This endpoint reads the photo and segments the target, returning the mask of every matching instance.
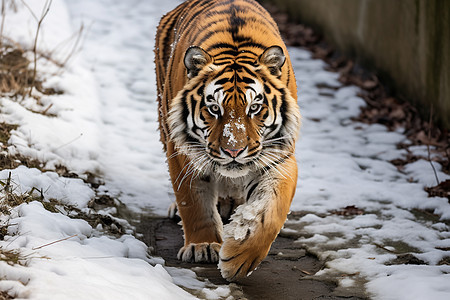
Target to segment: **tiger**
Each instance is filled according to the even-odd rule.
[[[157,28],[155,47],[155,58],[160,138],[166,155],[169,172],[184,235],[184,246],[179,250],[177,258],[185,262],[204,263],[217,263],[222,276],[229,281],[236,281],[250,275],[267,255],[271,246],[284,224],[296,189],[297,179],[297,165],[295,155],[295,145],[299,132],[301,119],[297,98],[297,86],[291,62],[285,45],[275,22],[266,10],[254,0],[187,0],[162,17]]]

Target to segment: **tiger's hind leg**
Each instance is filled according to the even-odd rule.
[[[222,275],[227,280],[232,281],[251,274],[251,273],[267,255],[272,244],[286,220],[290,205],[296,188],[297,172],[297,165],[293,156],[280,166],[283,176],[275,172],[271,175],[257,181],[256,186],[252,187],[248,202],[238,207],[235,212],[230,223],[224,226],[224,241],[220,253],[219,267]]]

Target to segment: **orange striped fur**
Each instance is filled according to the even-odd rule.
[[[165,149],[171,178],[176,198],[176,205],[182,220],[185,243],[178,253],[179,260],[198,262],[218,262],[223,277],[231,281],[250,274],[265,257],[285,221],[295,190],[297,178],[297,167],[294,154],[295,143],[300,125],[300,115],[297,103],[297,87],[289,56],[275,23],[266,10],[253,0],[237,0],[221,1],[193,0],[184,2],[161,19],[156,36],[155,56],[161,140]]]

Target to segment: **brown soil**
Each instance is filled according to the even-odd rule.
[[[146,244],[154,249],[152,255],[164,258],[167,266],[192,269],[201,278],[205,278],[217,285],[223,285],[228,284],[235,299],[263,300],[276,299],[303,299],[307,300],[316,299],[367,299],[363,290],[356,288],[352,290],[344,290],[337,287],[336,283],[329,279],[316,279],[311,276],[323,268],[325,263],[315,257],[295,243],[295,237],[287,236],[278,236],[267,257],[252,275],[236,283],[229,283],[222,278],[216,264],[204,264],[186,263],[179,261],[176,257],[178,250],[183,245],[182,228],[174,221],[167,218],[153,217],[142,217],[138,224],[137,231],[143,234],[143,239]]]

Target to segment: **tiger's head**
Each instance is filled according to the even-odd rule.
[[[300,115],[297,103],[284,83],[280,80],[282,67],[286,58],[281,47],[273,46],[266,49],[260,56],[256,56],[249,51],[242,51],[230,57],[229,55],[212,57],[199,47],[193,46],[186,51],[184,59],[188,80],[184,87],[171,102],[168,121],[171,138],[177,150],[191,158],[190,168],[199,174],[209,171],[216,171],[223,176],[235,178],[247,175],[250,170],[268,169],[293,154],[295,141],[300,125]]]

